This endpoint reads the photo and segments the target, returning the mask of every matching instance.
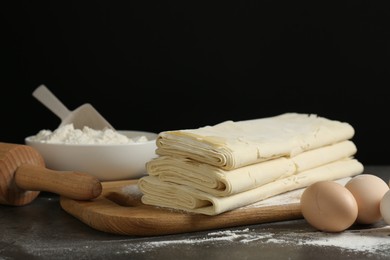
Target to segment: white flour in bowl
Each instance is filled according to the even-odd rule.
[[[149,140],[145,136],[141,136],[130,138],[122,134],[117,131],[107,128],[101,130],[97,130],[87,127],[82,128],[84,129],[75,129],[73,124],[67,124],[53,131],[49,130],[42,130],[36,135],[31,137],[31,141],[36,141],[44,143],[50,143],[73,144],[124,144],[140,142],[145,142]]]

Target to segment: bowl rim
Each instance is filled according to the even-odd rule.
[[[137,130],[115,130],[118,132],[123,134],[126,133],[136,133],[140,135],[145,134],[149,135],[153,135],[156,136],[152,139],[148,139],[148,141],[130,143],[114,144],[106,144],[102,143],[92,144],[83,144],[61,143],[51,143],[31,140],[32,138],[36,136],[37,135],[31,135],[25,138],[25,143],[28,145],[37,144],[37,145],[58,146],[80,147],[117,147],[134,146],[138,146],[148,144],[155,143],[158,135],[158,133],[154,132],[145,131]]]

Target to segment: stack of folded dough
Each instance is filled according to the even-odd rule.
[[[182,210],[189,212],[215,215],[254,203],[285,192],[306,187],[315,182],[323,180],[334,180],[354,176],[363,172],[363,165],[353,157],[358,149],[350,139],[354,136],[354,129],[350,124],[321,117],[311,114],[287,113],[278,116],[237,122],[227,121],[213,126],[191,129],[161,132],[156,140],[158,157],[146,164],[148,175],[139,180],[138,185],[143,195],[141,201],[145,204]]]

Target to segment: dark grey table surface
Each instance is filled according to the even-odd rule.
[[[354,226],[343,232],[334,234],[317,231],[306,223],[304,219],[285,221],[190,233],[151,237],[137,237],[118,235],[98,231],[86,225],[61,209],[58,195],[42,192],[31,204],[19,207],[0,205],[0,259],[175,259],[195,259],[199,260],[214,259],[328,259],[390,259],[390,227],[382,221],[374,225]],[[365,173],[374,174],[382,178],[388,183],[390,176],[390,166],[365,166]]]

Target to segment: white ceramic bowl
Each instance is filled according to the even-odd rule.
[[[63,144],[45,143],[32,140],[32,136],[26,138],[24,143],[34,148],[41,154],[45,161],[46,168],[61,171],[76,171],[88,173],[98,178],[102,181],[108,181],[132,179],[137,179],[147,174],[145,164],[150,160],[156,157],[155,151],[156,149],[156,140],[157,134],[155,133],[140,131],[118,131],[118,132],[131,138],[144,136],[149,140],[145,142],[138,142],[127,144]]]

